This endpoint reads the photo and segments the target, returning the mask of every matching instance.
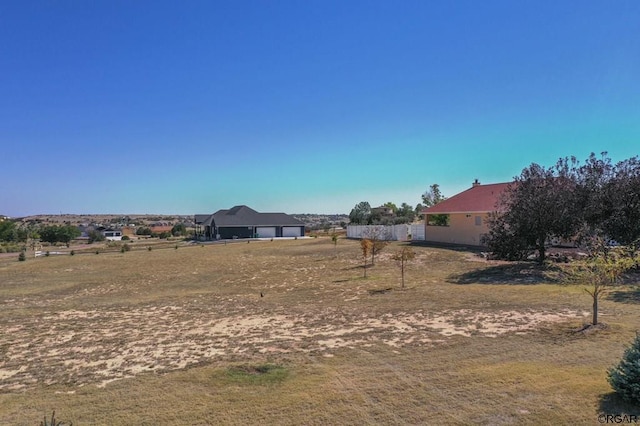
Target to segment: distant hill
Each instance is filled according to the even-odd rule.
[[[24,223],[39,224],[101,225],[106,226],[149,225],[156,223],[160,223],[168,225],[173,225],[178,223],[191,224],[194,218],[194,215],[166,215],[144,214],[61,214],[57,215],[34,215],[15,219]],[[337,227],[349,222],[349,216],[345,214],[322,214],[305,213],[290,215],[304,223],[308,229],[321,229],[325,227]]]
[[[193,221],[193,215],[166,215],[144,214],[81,214],[62,214],[58,215],[35,215],[17,219],[25,223],[69,224],[74,225],[107,224],[120,226],[131,225],[147,225],[159,222],[171,224],[182,223],[189,223]]]

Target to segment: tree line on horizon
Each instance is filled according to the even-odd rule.
[[[2,220],[0,223],[0,243],[6,245],[12,245],[9,251],[15,251],[19,248],[22,250],[26,249],[26,244],[30,241],[36,240],[52,244],[63,243],[68,245],[73,240],[81,236],[82,233],[78,227],[70,224],[38,225],[25,225],[21,226],[14,220]],[[188,235],[188,230],[184,224],[180,223],[173,226],[170,232],[165,232],[158,234],[154,234],[149,227],[138,227],[136,235],[164,238],[171,236],[183,236]],[[88,243],[104,241],[106,236],[97,229],[92,229],[87,232]],[[22,244],[21,248],[15,245]]]
[[[381,207],[385,207],[391,209],[392,215],[386,216],[380,213],[380,208],[372,208],[369,202],[365,201],[360,202],[354,206],[349,215],[350,224],[359,225],[391,225],[409,223],[413,222],[420,217],[424,208],[430,207],[446,199],[442,194],[438,184],[433,184],[421,195],[422,203],[419,203],[414,207],[404,202],[398,207],[395,203],[391,202],[384,203]],[[443,215],[434,215],[438,217]]]

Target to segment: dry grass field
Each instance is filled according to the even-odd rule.
[[[363,279],[359,242],[340,239],[336,251],[329,238],[188,246],[161,249],[45,257],[18,262],[15,257],[0,259],[0,424],[35,425],[55,409],[57,418],[77,425],[226,424],[598,424],[598,413],[639,414],[637,409],[618,402],[606,380],[606,369],[616,363],[640,326],[640,293],[633,285],[610,293],[601,304],[601,318],[609,327],[587,334],[576,331],[589,319],[590,299],[580,284],[564,284],[560,267],[541,270],[532,265],[489,263],[469,252],[421,246],[414,247],[417,257],[406,269],[406,289],[400,289],[400,271],[390,256],[402,243],[388,245]]]

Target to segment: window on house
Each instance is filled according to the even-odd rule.
[[[477,226],[481,226],[482,224],[482,217],[480,216],[475,216],[475,225]]]

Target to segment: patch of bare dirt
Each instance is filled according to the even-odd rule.
[[[395,347],[411,345],[434,345],[456,336],[468,337],[473,336],[497,337],[506,333],[528,333],[545,323],[567,321],[588,316],[587,312],[566,311],[560,312],[515,311],[482,312],[469,309],[431,313],[421,312],[375,315],[364,313],[350,314],[333,310],[297,315],[251,312],[222,316],[210,311],[210,305],[187,304],[170,306],[152,306],[123,310],[79,310],[51,312],[22,321],[7,324],[0,346],[0,391],[11,392],[42,384],[62,383],[79,386],[94,384],[100,386],[145,372],[161,372],[185,368],[220,357],[262,354],[286,354],[312,352],[329,356],[335,348],[366,346],[380,343]]]

